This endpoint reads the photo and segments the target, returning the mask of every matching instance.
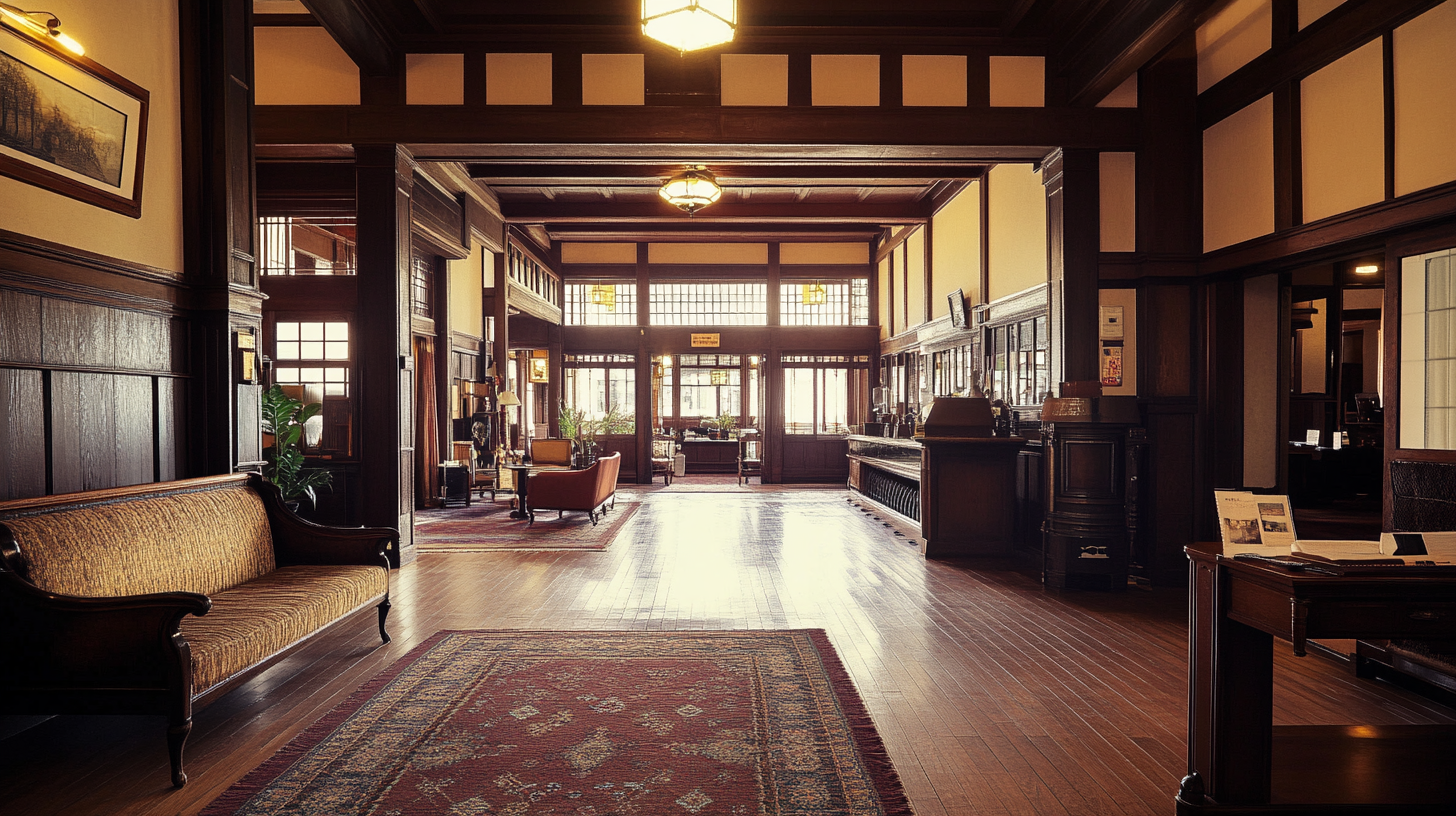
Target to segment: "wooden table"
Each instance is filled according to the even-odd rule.
[[[1289,640],[1296,655],[1303,655],[1308,638],[1432,638],[1456,636],[1456,567],[1423,568],[1407,567],[1365,568],[1363,574],[1321,575],[1230,558],[1217,543],[1190,545],[1190,601],[1189,770],[1175,799],[1177,814],[1228,813],[1417,813],[1456,813],[1456,776],[1451,773],[1456,750],[1456,727],[1443,725],[1399,726],[1272,726],[1273,636]]]
[[[555,465],[517,464],[505,464],[500,467],[513,472],[517,500],[516,506],[509,514],[510,518],[518,520],[526,520],[530,518],[528,500],[528,487],[530,476],[543,471],[560,470],[569,470],[570,467]]]

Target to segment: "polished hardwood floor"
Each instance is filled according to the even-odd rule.
[[[187,755],[190,784],[177,791],[169,786],[161,717],[57,716],[0,740],[0,814],[187,814],[195,812],[379,671],[440,629],[655,629],[824,628],[853,676],[919,814],[1168,814],[1185,762],[1187,659],[1186,595],[1177,589],[1049,593],[1034,574],[1004,565],[926,561],[912,543],[915,531],[887,525],[848,501],[844,490],[709,487],[686,478],[669,488],[624,485],[621,496],[644,504],[606,552],[428,553],[393,576],[392,644],[380,647],[371,613],[323,637],[196,714]],[[1456,713],[1386,684],[1356,679],[1345,667],[1322,657],[1295,658],[1286,643],[1276,642],[1276,719],[1285,724],[1390,724],[1456,722]]]

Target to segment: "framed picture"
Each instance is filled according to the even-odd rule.
[[[532,357],[529,361],[529,380],[533,383],[545,383],[549,381],[548,366],[548,359]]]
[[[959,328],[966,328],[968,324],[965,298],[962,289],[956,289],[948,295],[950,318],[953,326]]]
[[[140,217],[149,92],[83,56],[75,55],[44,37],[0,25],[0,107],[8,114],[0,117],[0,174],[135,218]]]

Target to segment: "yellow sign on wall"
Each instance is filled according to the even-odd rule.
[[[691,336],[691,346],[695,348],[718,348],[720,344],[720,335],[717,333],[693,333]]]

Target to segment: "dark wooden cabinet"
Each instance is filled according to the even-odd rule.
[[[714,473],[737,473],[738,440],[718,440],[689,438],[680,446],[685,456],[686,473],[691,474]]]
[[[1058,589],[1078,585],[1101,585],[1113,590],[1125,589],[1133,541],[1139,532],[1139,474],[1147,434],[1141,426],[1135,397],[1101,397],[1097,398],[1063,398],[1047,400],[1042,412],[1046,480],[1046,517],[1043,529],[1043,580],[1047,586]]]

